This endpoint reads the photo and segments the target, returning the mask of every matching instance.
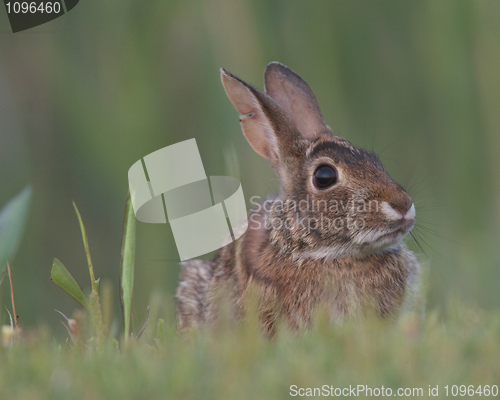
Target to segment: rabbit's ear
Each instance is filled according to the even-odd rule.
[[[240,114],[240,121],[244,135],[250,144],[257,153],[269,160],[272,166],[279,169],[279,161],[285,154],[288,149],[292,148],[295,141],[302,139],[291,119],[275,100],[263,92],[241,80],[223,69],[221,69],[221,76],[222,82],[228,97],[236,109]]]
[[[329,130],[325,123],[318,103],[312,91],[306,82],[295,73],[283,64],[276,62],[271,62],[266,68],[264,73],[265,89],[266,93],[278,103],[292,119],[302,136],[307,139],[311,140],[317,137],[321,133]]]

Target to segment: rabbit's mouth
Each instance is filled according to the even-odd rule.
[[[409,231],[411,227],[404,224],[396,229],[390,232],[380,235],[373,243],[372,241],[372,246],[379,247],[377,248],[386,247],[395,244],[401,241],[403,238]]]
[[[367,235],[366,234],[359,238],[353,239],[359,241],[358,249],[362,255],[370,254],[376,252],[378,252],[397,244],[401,243],[402,239],[406,236],[413,226],[413,221],[408,222],[404,221],[391,228],[385,229],[377,232],[373,231]]]
[[[357,245],[359,250],[363,253],[369,253],[383,249],[391,246],[400,243],[413,227],[415,220],[411,219],[402,218],[397,221],[390,223],[383,228],[367,230],[361,230],[352,237],[353,242]]]

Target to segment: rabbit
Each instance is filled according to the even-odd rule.
[[[277,320],[283,319],[294,332],[309,328],[315,308],[325,306],[332,323],[339,323],[373,308],[382,318],[395,318],[405,301],[410,301],[418,286],[420,266],[415,255],[404,246],[402,240],[414,226],[416,215],[412,197],[390,177],[375,154],[355,147],[345,139],[334,135],[325,123],[316,98],[307,83],[285,65],[272,61],[264,71],[265,88],[264,93],[221,68],[222,83],[229,99],[239,113],[241,126],[245,137],[256,152],[268,160],[278,177],[281,188],[278,194],[257,205],[248,215],[248,229],[239,239],[220,249],[213,260],[192,260],[182,263],[180,281],[176,294],[178,323],[182,332],[213,323],[217,318],[216,300],[221,292],[231,300],[236,318],[244,318],[246,294],[252,289],[257,293],[259,319],[264,335],[275,336]]]

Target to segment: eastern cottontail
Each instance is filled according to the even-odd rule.
[[[181,330],[211,322],[216,318],[215,299],[219,290],[228,293],[238,314],[244,310],[245,295],[252,286],[257,288],[260,318],[264,332],[273,336],[275,321],[281,316],[294,329],[309,325],[314,309],[319,305],[326,306],[332,321],[338,321],[364,310],[367,306],[374,307],[381,316],[394,316],[415,286],[420,268],[415,256],[401,243],[415,223],[415,209],[410,195],[388,176],[376,154],[355,147],[345,139],[334,135],[324,121],[317,100],[308,85],[298,75],[282,64],[274,62],[268,65],[264,73],[265,93],[221,69],[222,83],[231,102],[239,113],[243,133],[255,151],[267,159],[281,182],[281,192],[250,211],[248,231],[239,239],[220,249],[213,260],[193,260],[183,263],[180,282],[176,295],[178,301],[177,312]]]

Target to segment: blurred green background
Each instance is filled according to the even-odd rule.
[[[302,76],[316,93],[325,118],[336,134],[379,154],[391,176],[408,188],[417,205],[419,248],[410,238],[409,242],[428,270],[428,307],[441,309],[449,297],[459,297],[482,308],[500,307],[500,156],[500,2],[493,0],[313,0],[215,0],[99,1],[83,0],[69,14],[37,28],[15,34],[10,33],[6,12],[0,11],[0,207],[30,182],[33,187],[33,198],[24,239],[12,265],[17,312],[21,325],[50,324],[55,331],[65,334],[54,308],[70,314],[77,304],[49,280],[53,257],[58,257],[83,285],[89,286],[85,255],[71,200],[76,201],[86,225],[96,274],[114,285],[117,311],[120,250],[128,168],[141,157],[170,144],[195,137],[208,175],[232,174],[241,180],[247,200],[256,195],[264,196],[276,191],[279,185],[266,161],[253,152],[241,133],[236,113],[220,85],[220,66],[262,89],[262,72],[269,61],[281,61]],[[178,256],[169,226],[138,223],[134,317],[140,325],[152,294],[159,291],[171,299],[178,281]],[[9,304],[9,291],[5,281],[1,288],[3,304]],[[2,324],[9,319],[3,311]]]

